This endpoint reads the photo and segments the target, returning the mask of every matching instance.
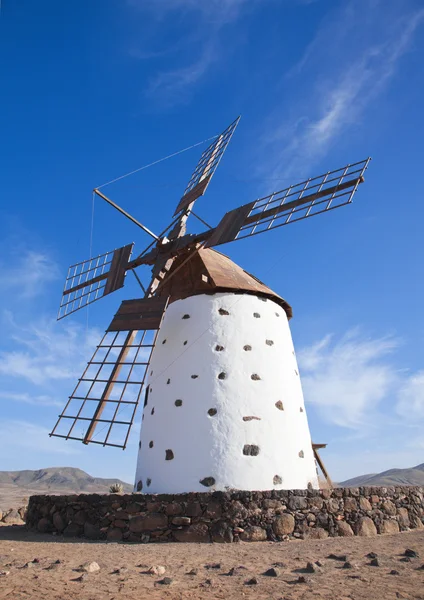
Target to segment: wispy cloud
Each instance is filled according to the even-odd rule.
[[[358,331],[351,331],[338,340],[329,335],[311,346],[300,350],[298,357],[306,401],[316,406],[326,421],[339,426],[356,429],[370,423],[371,417],[380,402],[396,389],[399,377],[387,357],[399,346],[399,341],[392,337],[373,339],[362,337]]]
[[[162,16],[169,14],[171,12],[195,13],[202,19],[220,25],[238,18],[241,11],[256,4],[263,0],[196,0],[129,0],[129,4],[134,7],[144,10],[148,9]],[[271,0],[264,0],[268,2]]]
[[[417,425],[422,425],[422,420],[424,420],[424,370],[410,376],[403,384],[399,392],[399,399],[396,410],[399,416],[408,421]]]
[[[173,20],[181,27],[190,22],[186,34],[179,33],[179,39],[185,40],[183,45],[179,42],[173,46],[174,66],[160,71],[148,81],[145,94],[148,99],[156,102],[162,109],[186,103],[190,100],[196,87],[206,77],[213,65],[222,59],[223,46],[219,42],[221,30],[236,21],[246,12],[254,10],[265,2],[269,3],[274,0],[210,0],[206,1],[188,0],[129,0],[129,6],[154,16],[160,21],[157,36],[162,36],[164,19]],[[137,50],[133,48],[130,53],[135,57],[160,57],[166,54],[167,50]],[[195,56],[195,60],[187,60],[187,55]],[[179,58],[180,52],[185,58]]]
[[[52,406],[59,407],[63,406],[63,402],[54,399],[47,395],[42,395],[30,394],[26,392],[24,393],[1,391],[0,394],[0,399],[6,400],[8,402],[15,402],[38,406],[39,407],[50,407]]]
[[[10,312],[7,314],[12,330],[9,338],[14,344],[13,349],[0,352],[0,374],[7,380],[14,378],[21,380],[26,380],[36,385],[46,385],[59,380],[71,379],[79,376],[82,367],[87,361],[100,337],[100,332],[94,329],[84,329],[81,325],[71,322],[60,325],[53,320],[43,319],[32,323],[25,327],[16,324]]]
[[[5,293],[13,293],[15,298],[20,299],[29,299],[45,291],[45,285],[56,280],[59,276],[59,270],[57,265],[47,254],[30,250],[25,252],[18,258],[12,257],[8,264],[0,263],[0,290]]]
[[[201,79],[203,78],[210,67],[217,58],[215,39],[212,37],[207,41],[199,58],[194,62],[184,67],[158,73],[149,83],[146,92],[146,96],[152,99],[160,97],[162,101],[162,106],[173,106],[177,104],[182,104],[190,100],[193,86]]]
[[[278,111],[271,116],[273,122],[263,140],[267,155],[275,158],[269,169],[269,162],[266,168],[272,177],[286,176],[302,173],[323,157],[348,128],[359,123],[365,111],[387,85],[397,71],[400,60],[410,47],[415,34],[424,21],[424,9],[399,16],[394,25],[389,21],[383,31],[378,29],[377,22],[388,20],[380,4],[369,1],[361,3],[363,10],[358,10],[358,4],[351,2],[343,7],[329,25],[324,25],[311,43],[301,61],[290,72],[292,87],[296,74],[304,76],[309,63],[313,61],[313,70],[308,79],[308,101],[301,103],[301,112],[294,113],[289,120],[283,119]],[[352,38],[352,50],[344,56],[344,43],[341,37]],[[360,38],[355,40],[351,33],[357,27],[364,29]]]
[[[21,454],[28,465],[28,455],[35,451],[40,455],[47,454],[51,459],[55,454],[70,455],[80,454],[80,450],[73,445],[63,443],[59,440],[48,437],[49,429],[24,420],[8,419],[2,419],[0,425],[0,451],[3,455],[11,453],[14,453],[16,461]]]

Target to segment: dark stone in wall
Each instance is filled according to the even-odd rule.
[[[260,492],[245,491],[192,493],[171,495],[163,494],[86,494],[63,496],[34,496],[30,498],[26,519],[28,528],[44,533],[125,543],[162,542],[166,541],[227,543],[241,539],[248,541],[299,539],[322,539],[329,536],[373,535],[424,528],[424,487],[337,488],[332,490],[271,490]],[[201,483],[207,487],[215,485],[214,477],[205,477]],[[273,485],[281,484],[281,477],[275,474]]]

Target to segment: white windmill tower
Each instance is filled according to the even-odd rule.
[[[152,493],[182,493],[196,491],[239,489],[246,490],[318,488],[317,473],[295,353],[288,323],[293,311],[286,301],[213,247],[263,232],[350,204],[368,164],[368,159],[302,182],[228,212],[217,226],[195,235],[185,233],[186,222],[197,198],[204,194],[238,123],[238,118],[204,151],[175,212],[173,221],[158,237],[100,192],[94,191],[156,240],[138,256],[131,260],[132,244],[70,267],[59,313],[61,318],[122,287],[126,272],[142,265],[153,265],[153,278],[143,298],[123,301],[50,435],[92,443],[125,448],[139,401],[144,403],[134,490]]]

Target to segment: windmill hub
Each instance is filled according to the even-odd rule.
[[[288,322],[292,315],[290,304],[260,281],[213,248],[222,244],[252,236],[350,204],[367,168],[370,158],[307,180],[244,205],[225,214],[217,226],[196,234],[186,234],[186,222],[197,199],[204,194],[238,123],[237,118],[203,153],[176,209],[172,222],[158,237],[96,188],[95,193],[155,239],[144,252],[132,259],[132,244],[71,266],[66,280],[59,314],[62,318],[124,286],[126,273],[132,270],[145,293],[144,298],[123,301],[72,394],[50,435],[125,449],[140,401],[144,404],[134,490],[152,493],[177,493],[230,489],[253,490],[317,488],[318,484],[316,462],[327,476],[317,451],[322,445],[312,444],[307,419],[297,363]],[[136,272],[143,265],[153,265],[150,285],[145,289]]]

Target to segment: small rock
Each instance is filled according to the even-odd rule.
[[[157,584],[166,585],[171,585],[174,581],[172,578],[168,577],[164,577],[164,578],[156,582]]]
[[[273,568],[270,568],[263,573],[264,576],[274,577],[278,577],[280,573],[279,572],[276,568],[272,567]]]
[[[87,575],[88,574],[84,573],[82,575],[76,578],[72,579],[72,581],[80,582],[81,583],[87,580]]]
[[[165,574],[166,570],[166,569],[164,566],[160,565],[154,565],[150,567],[147,572],[150,574],[160,576]]]
[[[348,562],[345,562],[342,568],[345,569],[350,569],[354,568],[354,566],[351,562],[347,561]]]
[[[341,555],[331,554],[326,557],[329,559],[336,560],[342,562],[347,562],[348,560],[348,559],[347,555]]]
[[[96,572],[100,570],[100,568],[97,562],[93,561],[94,562],[87,562],[79,566],[77,570],[85,573],[92,573]]]
[[[212,563],[204,565],[204,568],[209,570],[212,569],[221,569],[221,563]]]
[[[243,570],[248,570],[243,566],[241,565],[237,567],[232,567],[227,574],[227,576],[233,576],[239,574],[239,572]]]
[[[321,571],[320,567],[317,565],[311,562],[308,562],[306,568],[305,567],[305,572],[310,573],[317,573]]]
[[[128,572],[128,568],[124,567],[120,567],[122,568],[117,568],[112,571],[111,574],[118,575],[122,575],[127,573]]]
[[[193,568],[188,572],[185,574],[190,575],[197,575],[198,573],[198,569],[194,568]]]
[[[274,562],[273,565],[275,567],[285,568],[286,566],[286,564],[282,562],[278,561],[276,562]]]
[[[372,558],[369,564],[371,566],[379,567],[381,566],[378,558]]]
[[[1,570],[0,573],[0,577],[8,576],[10,573],[10,571],[5,571]]]
[[[367,554],[366,557],[370,559],[373,559],[378,557],[377,553],[373,552],[371,552]]]
[[[213,580],[211,579],[206,579],[201,585],[200,583],[201,587],[208,587],[213,585]]]
[[[315,564],[319,567],[323,567],[323,563],[322,562],[318,560],[318,561],[315,562]]]
[[[419,557],[419,553],[414,550],[410,549],[406,549],[404,553],[405,556],[408,557],[413,558],[417,558]]]
[[[392,575],[398,575],[400,574],[399,571],[398,571],[394,569],[392,569],[389,574]]]
[[[417,570],[424,570],[424,563],[422,566],[417,568]]]
[[[301,583],[305,584],[307,583],[311,583],[312,581],[311,579],[304,576],[299,576],[297,580],[296,579],[296,583]]]
[[[258,584],[258,579],[256,577],[252,577],[251,579],[245,581],[245,585],[254,585]]]
[[[410,557],[406,556],[405,556],[401,558],[400,561],[401,562],[412,562]]]

